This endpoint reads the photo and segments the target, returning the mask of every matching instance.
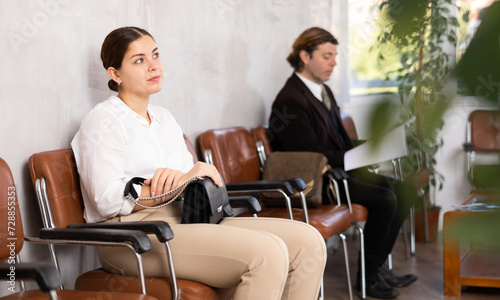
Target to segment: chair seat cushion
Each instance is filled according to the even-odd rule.
[[[349,228],[352,223],[351,215],[347,207],[331,205],[322,205],[318,208],[308,208],[309,219],[309,223],[318,230],[325,240],[326,239],[339,233]],[[264,207],[257,215],[260,217],[271,217],[288,219],[289,217],[288,211],[286,208]],[[294,220],[304,221],[303,209],[292,209]],[[246,212],[238,216],[250,216]]]
[[[157,300],[153,297],[148,295],[135,294],[129,293],[114,293],[104,292],[86,291],[64,290],[57,290],[58,300],[80,300],[99,299],[122,300]],[[5,300],[19,300],[23,299],[36,300],[45,300],[49,299],[49,294],[40,290],[30,290],[8,295],[0,299]]]
[[[363,222],[367,220],[368,214],[368,210],[366,207],[359,204],[353,204],[351,205],[352,209],[352,221],[355,222]]]
[[[101,269],[86,272],[78,277],[75,284],[75,289],[79,290],[108,291],[116,291],[132,293],[136,293],[140,290],[138,277],[118,275],[107,272]],[[197,300],[230,300],[234,292],[234,288],[224,289],[213,288],[198,282],[179,279],[177,281],[179,295],[179,299],[186,300],[196,299]],[[152,278],[146,277],[145,280],[147,294],[152,296],[160,300],[172,300],[170,279],[166,278]]]

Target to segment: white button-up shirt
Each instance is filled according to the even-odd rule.
[[[322,95],[322,84],[319,84],[312,81],[306,78],[298,73],[295,73],[303,82],[306,86],[317,99],[321,102],[323,102]]]
[[[124,199],[124,189],[127,182],[133,177],[151,178],[158,168],[171,168],[185,173],[193,167],[193,159],[184,142],[182,130],[174,118],[167,109],[150,104],[148,108],[151,124],[131,109],[115,95],[99,104],[82,120],[81,125],[71,144],[74,152],[80,178],[82,194],[85,206],[84,217],[87,222],[99,222],[118,215],[127,215],[131,213],[134,206],[132,202]]]

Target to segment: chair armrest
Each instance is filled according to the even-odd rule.
[[[0,265],[0,278],[5,278],[9,280],[11,277],[15,277],[15,279],[23,279],[31,278],[35,280],[38,284],[41,290],[45,292],[56,289],[60,286],[62,281],[59,273],[56,267],[53,265],[45,263],[18,263],[14,264],[2,263]]]
[[[248,210],[252,215],[257,213],[261,211],[261,206],[259,202],[255,197],[249,196],[232,196],[228,198],[231,205],[231,206],[238,207],[244,207],[248,209]]]
[[[463,150],[466,152],[471,152],[475,150],[475,148],[474,143],[470,142],[465,142],[467,143],[463,143]]]
[[[39,234],[39,238],[42,240],[58,240],[82,242],[93,242],[100,243],[98,242],[111,243],[127,243],[139,254],[151,250],[152,246],[150,241],[145,232],[134,230],[110,229],[95,228],[93,229],[88,228],[41,228]]]
[[[290,182],[294,189],[299,192],[304,191],[307,187],[306,183],[304,182],[302,178],[298,178],[299,177],[295,178],[291,178],[286,181]]]
[[[339,168],[332,168],[331,172],[333,179],[335,179],[337,181],[341,181],[349,178],[349,174],[344,170]]]
[[[291,183],[286,180],[262,180],[258,181],[236,182],[226,183],[226,188],[228,192],[247,191],[263,192],[267,191],[278,190],[282,190],[286,195],[290,196],[294,194],[294,190]]]
[[[158,240],[162,243],[169,241],[174,238],[174,234],[171,228],[167,222],[161,221],[142,221],[138,222],[111,222],[89,223],[85,223],[69,224],[66,228],[101,228],[114,229],[137,230],[142,231],[142,232],[155,234]]]

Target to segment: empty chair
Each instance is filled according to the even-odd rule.
[[[500,110],[476,110],[470,113],[467,123],[466,132],[466,140],[463,147],[467,157],[467,172],[469,181],[473,189],[488,190],[498,190],[500,186],[498,179],[500,175],[500,162],[499,158],[500,148]]]

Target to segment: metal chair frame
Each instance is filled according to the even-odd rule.
[[[125,245],[113,243],[93,242],[58,241],[46,240],[35,238],[29,238],[25,237],[26,240],[35,242],[39,242],[48,244],[49,251],[52,261],[58,270],[60,271],[59,265],[54,246],[54,244],[60,244],[64,243],[67,244],[80,245],[103,246],[125,246],[129,248],[133,251],[136,258],[139,276],[138,277],[140,288],[140,294],[146,294],[145,277],[142,262],[142,257],[137,253],[134,250],[130,245],[126,244]],[[35,181],[35,190],[40,210],[42,217],[42,221],[45,228],[56,228],[46,188],[46,181],[43,177]],[[168,240],[165,244],[167,259],[171,276],[172,295],[172,299],[178,299],[178,293],[177,284],[171,249]]]
[[[353,299],[352,285],[350,277],[349,260],[347,250],[347,246],[346,237],[344,233],[337,234],[342,241],[344,252],[344,257],[345,261],[347,278],[348,284],[349,296],[351,300]],[[262,141],[255,141],[255,143],[257,150],[262,169],[264,167],[266,162],[267,158],[264,147]],[[307,209],[306,198],[303,192],[301,190],[300,194],[301,198],[301,203],[305,219],[305,223],[309,224],[308,210]],[[320,295],[319,299],[322,300],[324,299],[324,284],[323,279],[321,283]],[[334,185],[336,193],[338,194],[338,185],[336,181],[330,178],[333,185]],[[363,260],[363,275],[364,273],[364,250],[362,250]],[[365,287],[364,274],[363,277],[363,293],[365,290],[364,285]],[[337,205],[341,205],[340,201],[337,196]],[[352,209],[349,201],[349,209],[352,214]],[[359,228],[361,236],[363,231],[363,230]],[[361,244],[364,244],[363,239],[362,240]],[[363,299],[367,298],[363,295]]]

